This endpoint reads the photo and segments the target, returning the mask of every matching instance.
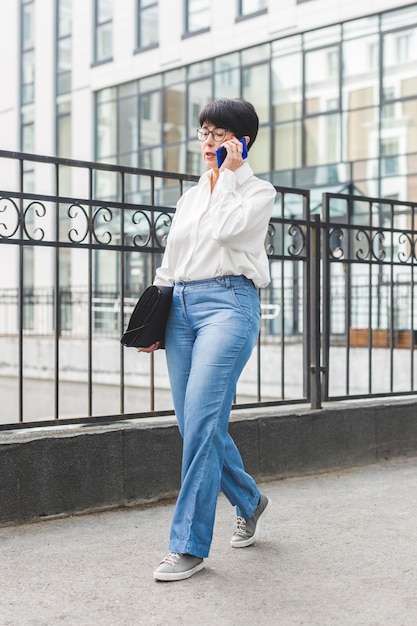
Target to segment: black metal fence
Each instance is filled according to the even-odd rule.
[[[196,183],[196,177],[96,163],[75,161],[0,151],[0,262],[3,269],[0,284],[0,334],[3,347],[0,359],[1,403],[0,428],[59,423],[110,420],[173,413],[162,353],[139,355],[120,346],[120,336],[139,293],[151,280],[161,257],[177,200],[188,186]],[[262,326],[258,344],[237,388],[236,407],[270,406],[291,403],[308,403],[318,408],[323,400],[415,393],[414,359],[416,319],[414,266],[416,262],[415,204],[343,194],[323,194],[323,216],[311,216],[309,191],[279,187],[266,242],[272,280],[268,288],[261,290]]]

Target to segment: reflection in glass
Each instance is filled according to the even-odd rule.
[[[164,144],[170,144],[185,140],[185,134],[186,122],[185,118],[186,102],[185,96],[186,86],[185,84],[180,84],[164,89],[164,108],[165,112],[164,129]],[[178,170],[169,170],[173,172]]]
[[[335,46],[309,52],[305,56],[305,74],[306,78],[305,93],[305,109],[307,114],[312,114],[322,112],[329,110],[329,102],[337,103],[336,108],[339,108],[339,47]]]
[[[302,128],[301,121],[295,121],[275,126],[274,131],[274,157],[273,170],[280,170],[291,169],[301,167],[302,163],[301,158],[302,154],[301,145]]]
[[[339,162],[341,158],[340,151],[340,114],[330,114],[309,118],[305,120],[306,165],[316,165],[328,163],[335,163]]]
[[[283,121],[301,117],[302,107],[302,65],[301,53],[275,58],[272,62],[272,94],[273,116],[275,121]]]
[[[242,94],[244,98],[251,102],[254,106],[260,119],[260,123],[269,121],[269,101],[270,97],[269,92],[269,65],[265,63],[261,65],[257,65],[244,69],[242,75]]]
[[[372,36],[354,40],[344,43],[343,48],[343,109],[353,109],[378,105],[379,97],[379,62],[378,57],[379,49],[378,36]]]

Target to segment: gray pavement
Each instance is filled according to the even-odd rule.
[[[0,528],[0,626],[64,625],[85,626],[134,626],[150,625],[237,626],[248,624],[291,626],[415,626],[417,622],[417,458],[339,472],[265,483],[261,487],[273,499],[273,508],[264,522],[262,535],[257,545],[244,549],[232,549],[228,542],[234,523],[233,511],[222,495],[219,499],[212,551],[204,570],[188,580],[174,583],[156,583],[152,577],[153,569],[165,552],[173,504],[123,509]]]

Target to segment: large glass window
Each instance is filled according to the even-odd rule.
[[[288,170],[297,168],[302,166],[302,152],[301,148],[302,130],[301,121],[293,121],[275,126],[274,133],[274,153],[273,170]]]
[[[269,79],[269,64],[260,64],[249,68],[245,68],[242,73],[242,96],[253,104],[258,114],[261,123],[269,121],[270,100]]]
[[[321,113],[335,108],[338,109],[340,105],[339,100],[339,93],[340,76],[339,72],[340,60],[340,53],[339,46],[332,46],[321,49],[307,52],[305,56],[305,111],[307,115]]]
[[[97,110],[97,123],[96,148],[97,160],[102,161],[111,161],[117,153],[117,136],[116,129],[117,111],[116,88],[109,88],[103,90],[97,94],[96,104]]]
[[[71,88],[72,38],[72,0],[57,0],[57,88],[56,87],[57,94],[61,94],[70,92]]]
[[[21,104],[33,103],[34,99],[35,66],[34,61],[34,19],[35,5],[33,0],[24,0],[22,4],[21,15],[21,29],[22,33],[21,46],[21,62],[22,66],[21,73]]]
[[[215,59],[214,90],[214,97],[226,97],[233,98],[239,96],[240,92],[240,57],[239,53],[233,53],[228,55],[222,56]]]
[[[379,107],[375,107],[350,110],[344,116],[344,142],[342,159],[349,161],[364,160],[372,158],[377,154]]]
[[[355,109],[372,106],[377,106],[379,101],[379,64],[378,60],[379,42],[377,35],[350,40],[344,43],[343,48],[343,109]]]
[[[157,0],[137,0],[137,17],[138,21],[137,28],[137,47],[140,49],[144,49],[157,46],[159,42],[159,9]]]
[[[394,98],[405,98],[410,96],[417,95],[417,77],[415,69],[417,61],[417,27],[385,34],[383,41],[383,85],[384,89],[390,88],[394,90]]]
[[[359,189],[376,196],[383,190],[402,198],[415,187],[417,154],[417,80],[415,70],[417,63],[417,11],[410,8],[358,19],[283,38],[261,45],[241,49],[215,58],[210,58],[116,88],[113,95],[108,89],[99,94],[97,101],[98,136],[97,141],[97,157],[147,167],[199,174],[203,166],[198,142],[195,136],[200,110],[211,97],[244,97],[254,104],[260,119],[260,131],[250,157],[254,171],[282,184],[314,187],[333,185],[340,188],[351,182]],[[198,32],[209,24],[200,17],[208,14],[209,5],[205,2],[185,2],[184,6],[197,18],[190,26]],[[237,5],[242,12],[254,15],[267,4],[253,2],[242,2]],[[137,4],[142,8],[151,6],[150,0]],[[390,180],[384,187],[383,178]]]
[[[118,143],[119,163],[125,165],[134,166],[138,166],[139,131],[138,116],[138,105],[137,83],[133,82],[119,88],[118,93],[119,97],[118,104]]]
[[[305,120],[305,165],[312,166],[339,162],[341,159],[340,139],[341,135],[340,130],[340,114],[330,114],[311,117]]]
[[[210,26],[210,10],[211,6],[209,0],[186,0],[185,21],[185,34],[193,34],[195,33],[209,30]]]
[[[95,0],[95,52],[94,56],[96,64],[98,63],[112,60],[113,48],[113,0]]]
[[[281,56],[272,60],[272,97],[273,119],[278,122],[300,118],[302,114],[302,63],[301,52],[297,52]]]

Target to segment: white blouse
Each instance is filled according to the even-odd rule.
[[[197,185],[187,190],[179,200],[167,240],[167,244],[161,266],[157,269],[154,284],[160,286],[172,284],[174,280],[181,281],[199,280],[227,275],[243,275],[252,280],[257,287],[266,287],[270,281],[269,264],[265,249],[265,240],[269,221],[271,217],[276,193],[272,184],[256,177],[248,163],[244,162],[235,172],[226,169],[222,171],[212,193],[210,189],[211,170],[202,175]]]

